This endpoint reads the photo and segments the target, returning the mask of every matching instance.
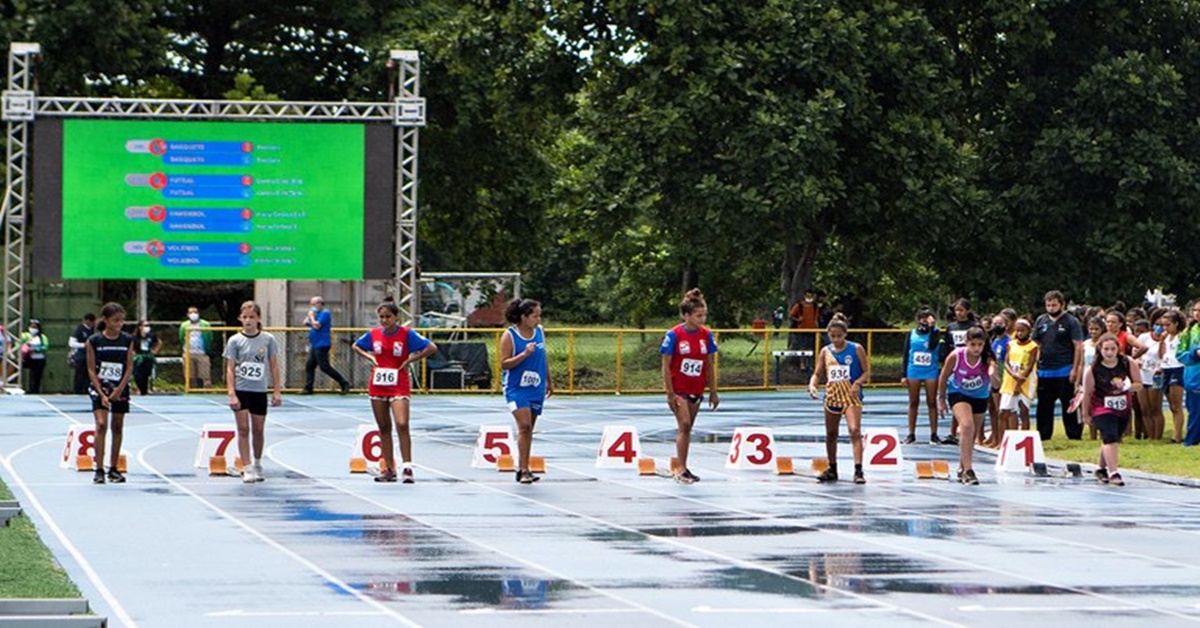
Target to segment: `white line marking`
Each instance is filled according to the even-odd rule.
[[[247,611],[240,609],[220,611],[205,613],[205,617],[328,617],[371,617],[385,615],[381,612],[368,611]]]
[[[720,614],[718,613],[739,614],[761,613],[768,614],[797,614],[820,613],[866,612],[875,613],[890,612],[892,609],[882,608],[814,608],[798,607],[788,608],[784,607],[776,608],[772,607],[754,608],[714,608],[710,606],[699,606],[690,609],[694,612]]]
[[[958,610],[965,612],[1085,612],[1110,611],[1126,611],[1131,610],[1126,606],[1043,606],[1013,607],[971,605],[958,607]]]

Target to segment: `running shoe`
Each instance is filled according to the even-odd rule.
[[[415,483],[413,471],[411,467],[407,467],[402,470],[401,478],[402,483],[407,484],[411,484]]]
[[[261,482],[265,481],[265,478],[261,464],[257,463],[253,464],[253,469],[255,477],[255,482]]]
[[[908,434],[903,443],[907,445],[916,443],[916,438],[914,434]]]
[[[832,483],[838,481],[838,474],[832,467],[828,468],[817,477],[817,481],[821,483]]]
[[[93,484],[105,484],[106,480],[104,471],[101,469],[97,469],[94,474],[93,479]]]
[[[351,386],[348,381],[341,385],[340,395],[345,395],[350,392]]]
[[[254,471],[252,467],[248,467],[243,470],[242,475],[243,482],[247,484],[256,483],[255,475]]]
[[[853,482],[856,484],[865,484],[866,482],[864,475],[862,470],[855,470],[853,477]]]
[[[519,471],[518,478],[518,482],[522,484],[531,484],[538,480],[531,471],[527,470]]]
[[[950,435],[941,440],[939,444],[946,445],[952,445],[956,446],[959,445],[959,441],[956,436]]]
[[[114,468],[110,468],[107,473],[107,480],[111,483],[122,483],[126,482],[126,479],[122,473],[118,469]]]
[[[683,484],[693,484],[695,480],[691,479],[685,472],[676,473],[673,477],[676,483]]]
[[[1102,484],[1107,484],[1111,481],[1106,468],[1098,468],[1094,473],[1095,478]]]
[[[932,434],[929,441],[929,445],[937,445],[941,444],[941,440],[937,434]]]
[[[1125,482],[1119,473],[1114,473],[1109,476],[1109,480],[1108,484],[1112,486],[1124,486]]]
[[[690,483],[701,481],[699,477],[695,475],[686,468],[682,473],[683,476],[690,480]]]
[[[393,483],[397,481],[397,476],[395,472],[390,470],[381,473],[374,478],[374,482],[387,483]]]
[[[964,471],[963,470],[961,482],[967,485],[978,485],[979,481],[973,469],[968,469]]]

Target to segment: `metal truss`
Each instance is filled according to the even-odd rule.
[[[26,234],[29,133],[33,116],[34,101],[32,64],[41,51],[37,44],[15,42],[11,46],[8,64],[8,83],[3,95],[3,117],[6,122],[6,160],[8,184],[5,191],[3,223],[4,240],[3,303],[0,316],[6,330],[13,335],[24,328],[24,311],[26,267]],[[5,352],[3,360],[7,381],[20,385],[23,371],[18,362],[19,352]]]
[[[419,126],[400,127],[397,157],[397,215],[395,248],[396,296],[402,317],[406,317],[411,325],[415,325],[420,314],[420,287],[418,279],[417,254],[417,191]],[[420,84],[420,61],[417,51],[392,51],[391,60],[397,71],[398,101],[423,103],[419,96]],[[423,104],[419,118],[424,119]]]

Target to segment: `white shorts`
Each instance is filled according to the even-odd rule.
[[[1015,412],[1019,411],[1019,405],[1023,404],[1027,409],[1032,407],[1032,400],[1024,395],[1019,393],[1001,394],[999,406],[999,411],[1010,411]]]

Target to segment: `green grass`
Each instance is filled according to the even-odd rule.
[[[10,520],[8,527],[0,527],[0,598],[78,598],[81,594],[54,559],[50,552],[38,537],[36,530],[28,517],[21,515]],[[9,500],[14,498],[6,485],[0,481],[0,499]]]
[[[1146,472],[1190,478],[1200,478],[1200,451],[1193,447],[1184,447],[1166,440],[1158,441],[1137,440],[1132,438],[1126,438],[1119,447],[1119,467],[1125,469],[1134,469]],[[1091,441],[1085,428],[1084,440],[1078,441],[1067,440],[1061,436],[1043,443],[1044,454],[1049,458],[1094,464],[1098,462],[1100,440]]]

